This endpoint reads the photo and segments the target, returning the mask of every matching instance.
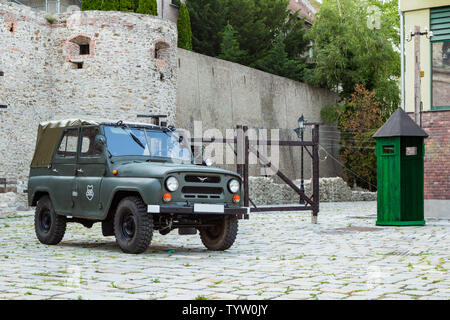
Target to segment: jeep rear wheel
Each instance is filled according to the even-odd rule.
[[[41,243],[49,245],[55,245],[59,243],[63,238],[65,233],[66,227],[66,217],[64,216],[57,215],[54,209],[51,201],[48,196],[42,196],[38,201],[35,212],[35,232],[38,239]]]
[[[219,251],[223,251],[228,249],[232,246],[235,241],[237,235],[238,229],[238,219],[234,216],[227,216],[219,223],[214,226],[200,229],[200,235],[202,242],[208,250]]]
[[[123,252],[136,254],[144,252],[147,249],[151,242],[153,233],[153,221],[147,212],[147,207],[141,199],[133,196],[122,199],[117,208],[114,218],[114,231],[116,240]]]

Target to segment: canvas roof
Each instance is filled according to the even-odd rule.
[[[397,110],[375,134],[373,137],[375,138],[392,137],[405,136],[424,137],[425,139],[429,135],[421,128],[399,107]]]
[[[44,167],[48,167],[51,163],[52,158],[55,150],[58,146],[59,141],[62,132],[65,128],[74,126],[87,125],[97,125],[100,123],[93,121],[89,120],[77,119],[69,119],[67,120],[60,120],[44,122],[39,125],[35,151],[31,165],[32,168]]]

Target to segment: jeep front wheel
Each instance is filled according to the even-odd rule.
[[[133,196],[122,199],[117,208],[114,218],[114,231],[116,240],[123,252],[136,254],[144,252],[147,249],[151,242],[153,233],[153,221],[147,212],[147,207],[141,199]]]
[[[38,239],[41,243],[49,245],[55,245],[59,243],[63,238],[65,233],[66,227],[66,217],[64,216],[57,215],[53,207],[51,200],[48,196],[43,196],[38,200],[35,212],[35,232]]]
[[[235,241],[237,235],[238,229],[238,221],[236,217],[232,216],[229,216],[224,218],[221,222],[212,227],[209,227],[200,229],[200,235],[202,242],[208,250],[217,251],[223,251],[228,249],[232,246]]]

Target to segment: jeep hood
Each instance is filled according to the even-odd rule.
[[[185,164],[166,163],[146,162],[131,162],[115,163],[112,168],[118,171],[118,177],[142,177],[163,178],[171,173],[180,172],[207,174],[217,174],[233,176],[240,178],[240,177],[237,173],[219,168]]]

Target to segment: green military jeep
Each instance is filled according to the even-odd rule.
[[[238,219],[248,219],[248,209],[241,206],[242,180],[237,173],[194,163],[192,151],[187,142],[173,128],[147,124],[129,124],[122,122],[99,122],[80,120],[66,120],[41,123],[39,127],[35,153],[31,165],[28,189],[29,206],[36,206],[35,217],[35,229],[37,237],[42,244],[56,245],[63,239],[67,222],[76,222],[90,228],[97,222],[101,222],[103,236],[114,236],[122,250],[127,253],[143,253],[152,241],[153,230],[157,230],[164,235],[175,229],[182,235],[199,233],[203,243],[209,250],[227,250],[234,243],[238,229]]]

